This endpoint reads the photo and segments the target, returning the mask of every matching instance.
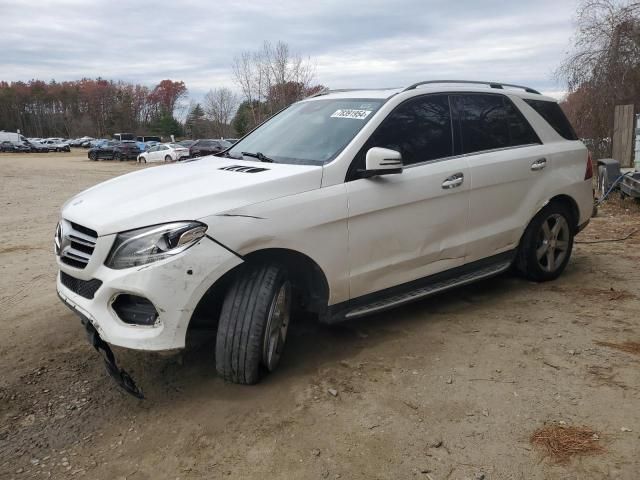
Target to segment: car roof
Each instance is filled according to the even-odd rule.
[[[404,92],[413,92],[417,95],[423,93],[443,93],[460,92],[483,93],[499,93],[517,96],[522,98],[558,102],[555,98],[543,95],[534,90],[529,88],[494,82],[452,81],[447,80],[441,82],[435,81],[399,88],[359,89],[326,90],[304,100],[307,101],[333,99],[365,98],[370,99],[387,99]]]

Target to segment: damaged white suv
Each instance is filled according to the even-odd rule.
[[[587,225],[592,211],[592,168],[588,151],[579,140],[556,102],[529,88],[496,83],[430,80],[403,89],[328,91],[298,102],[266,121],[225,152],[186,163],[145,169],[106,181],[75,196],[64,205],[55,241],[59,269],[57,288],[60,298],[84,320],[94,345],[107,351],[107,364],[125,385],[131,380],[117,368],[107,344],[141,350],[183,349],[188,331],[216,328],[215,366],[227,381],[251,384],[276,367],[283,351],[289,325],[298,311],[313,311],[321,321],[332,322],[369,315],[514,268],[532,281],[556,279],[570,260],[574,235]]]

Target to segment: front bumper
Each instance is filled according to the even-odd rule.
[[[120,270],[111,269],[102,264],[114,239],[113,235],[99,238],[98,245],[89,264],[82,270],[63,264],[58,257],[59,268],[70,276],[86,281],[98,278],[102,283],[91,299],[86,298],[68,288],[62,283],[60,273],[57,277],[57,292],[64,303],[93,326],[105,342],[127,348],[154,351],[184,348],[187,329],[192,315],[200,299],[213,283],[232,268],[241,263],[241,259],[206,237],[194,246],[172,258],[137,267]],[[112,306],[119,293],[141,296],[152,302],[159,316],[153,325],[145,326],[126,323],[119,318]]]

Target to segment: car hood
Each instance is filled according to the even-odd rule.
[[[95,230],[100,236],[151,225],[180,220],[196,220],[244,206],[320,188],[323,167],[255,162],[208,156],[195,161],[148,168],[108,180],[84,191],[70,199],[62,208],[62,218]],[[241,172],[242,167],[264,168],[265,170],[253,173]]]

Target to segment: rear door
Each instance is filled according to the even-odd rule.
[[[149,152],[148,159],[149,162],[154,162],[158,161],[160,153],[159,150],[159,146],[155,146],[151,147],[148,152]]]
[[[455,95],[452,100],[460,131],[462,150],[469,162],[470,179],[470,207],[469,211],[467,263],[511,250],[516,247],[536,205],[543,193],[545,180],[551,169],[549,164],[551,159],[545,155],[544,147],[533,129],[521,113],[506,95],[498,94],[468,93]]]
[[[466,158],[455,155],[451,114],[448,95],[438,94],[411,98],[398,106],[381,124],[355,158],[347,175],[350,293],[351,299],[425,277],[463,264],[465,255],[465,241],[469,201],[468,167]],[[405,168],[402,173],[369,178],[359,178],[358,170],[363,168],[366,151],[374,146],[400,151]]]

